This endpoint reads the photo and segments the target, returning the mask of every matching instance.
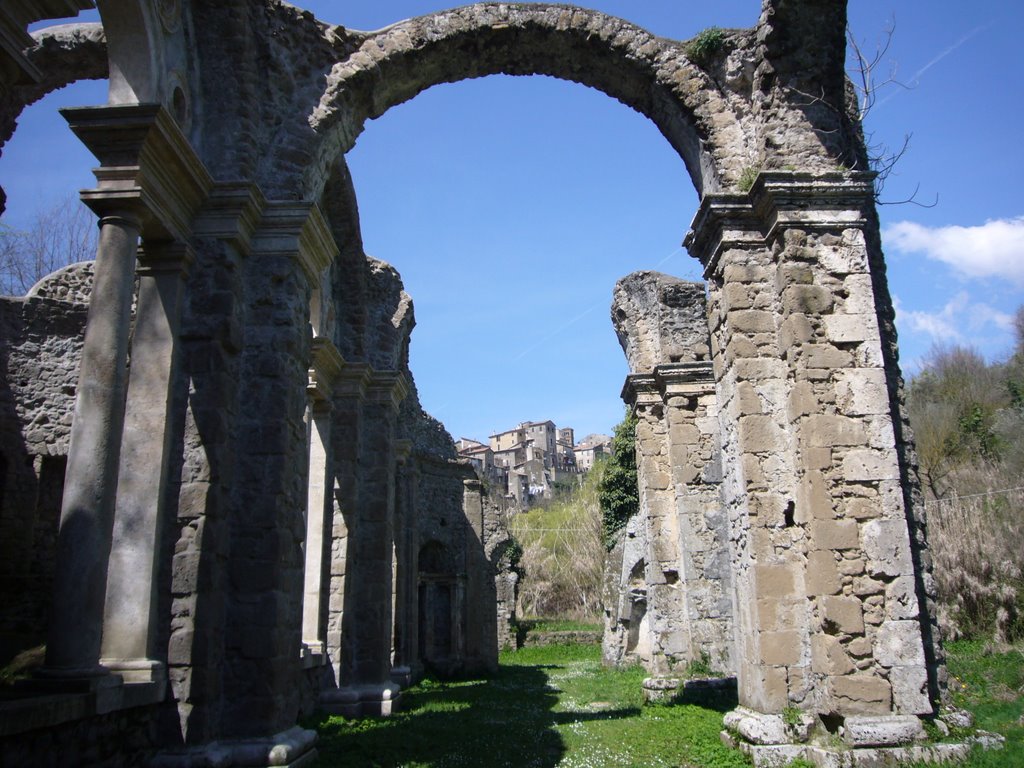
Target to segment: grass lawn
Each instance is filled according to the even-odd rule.
[[[612,670],[602,668],[598,646],[566,645],[526,648],[502,654],[500,671],[490,679],[453,682],[424,681],[408,690],[401,711],[390,719],[354,721],[326,716],[315,723],[321,737],[319,766],[401,766],[466,767],[627,766],[705,766],[716,768],[739,768],[750,764],[740,755],[724,747],[718,739],[723,711],[690,705],[642,707],[641,681],[647,675],[642,669]]]
[[[1006,768],[1012,766],[1024,766],[1024,645],[1001,652],[989,652],[984,641],[947,643],[949,686],[955,704],[974,713],[977,728],[998,733],[1007,738],[1003,750],[976,750],[967,764],[968,768]]]
[[[750,766],[745,757],[722,746],[718,736],[724,707],[708,708],[692,705],[642,706],[641,680],[647,675],[642,669],[611,670],[602,668],[598,646],[572,645],[525,648],[502,654],[500,671],[491,678],[453,682],[424,681],[407,691],[401,712],[389,719],[354,721],[324,716],[310,724],[321,733],[319,766],[359,767],[370,766],[492,767],[605,766],[724,768]],[[978,727],[1006,736],[1006,748],[996,751],[977,751],[966,765],[970,768],[1024,766],[1024,652],[1019,649],[996,653],[986,651],[983,643],[963,642],[947,646],[951,691],[956,704],[975,713]]]

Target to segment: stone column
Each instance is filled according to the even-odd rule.
[[[54,596],[46,656],[45,674],[56,677],[98,676],[106,672],[99,664],[103,627],[104,605],[123,423],[127,370],[127,357],[136,255],[142,222],[130,209],[105,216],[100,220],[100,235],[91,299],[82,352],[56,554]]]
[[[885,352],[895,341],[882,338],[890,315],[875,227],[870,176],[839,174],[816,177],[781,172],[761,175],[749,195],[709,195],[703,202],[686,243],[705,264],[712,291],[709,314],[723,438],[724,496],[729,508],[736,581],[740,709],[726,718],[727,725],[747,739],[769,744],[802,740],[815,714],[855,747],[868,727],[875,745],[896,744],[923,733],[916,716],[931,713],[921,629],[922,618],[902,483],[912,482],[893,428],[899,408],[895,357]],[[792,728],[780,715],[789,706],[805,711],[804,723]]]
[[[354,615],[352,625],[352,684],[359,689],[361,714],[391,714],[391,705],[398,688],[390,680],[390,657],[393,625],[392,598],[396,445],[395,431],[399,404],[407,393],[408,387],[403,376],[393,372],[375,372],[369,383],[363,409],[358,517],[353,544],[355,572],[350,574],[347,587],[350,592],[355,589]]]
[[[359,502],[359,473],[362,409],[371,373],[367,364],[346,363],[333,390],[332,448],[331,457],[336,486],[334,491],[330,551],[330,578],[327,633],[327,651],[337,686],[346,685],[351,679],[352,654],[349,646],[352,617],[346,609],[347,603],[353,599],[349,577],[353,560],[353,534],[358,523],[356,513]],[[331,711],[342,712],[331,702],[338,700],[338,706],[350,703],[346,697],[339,698],[340,690],[324,690],[321,695],[323,706]]]
[[[410,569],[413,563],[413,550],[416,545],[415,472],[414,462],[410,460],[412,441],[406,439],[396,441],[396,489],[395,510],[394,615],[392,674],[393,681],[404,687],[412,683],[411,663],[415,654],[410,645],[410,639],[416,637],[411,624],[416,615],[414,610],[415,572]]]
[[[238,481],[232,500],[235,506],[230,517],[230,555],[224,647],[223,737],[256,740],[292,728],[299,705],[305,560],[303,546],[306,530],[304,515],[308,499],[308,455],[306,425],[308,371],[313,358],[309,320],[310,296],[338,249],[317,206],[301,202],[268,201],[252,240],[252,253],[245,261],[245,331],[239,395],[246,407],[239,415],[234,459]]]
[[[391,657],[393,622],[392,603],[397,408],[409,390],[404,376],[397,372],[371,372],[365,383],[365,395],[359,417],[359,445],[357,467],[358,492],[352,522],[348,527],[339,682],[340,689],[321,696],[321,704],[330,711],[348,715],[390,715],[400,687],[391,680]]]
[[[177,243],[147,243],[139,252],[139,287],[117,493],[112,549],[108,569],[102,652],[103,665],[130,681],[165,680],[166,669],[155,650],[158,556],[167,500],[166,490],[172,449],[170,428],[172,388],[176,380],[180,357],[178,335],[185,280],[193,255],[187,246]]]
[[[213,182],[173,120],[158,104],[62,110],[73,131],[101,162],[95,172],[98,188],[82,192],[82,199],[102,218],[89,319],[86,328],[57,547],[53,605],[44,675],[58,678],[94,677],[104,671],[99,665],[107,575],[125,408],[128,341],[136,252],[140,235],[149,240],[188,240],[193,218]]]
[[[324,338],[317,338],[313,340],[312,363],[309,371],[307,424],[309,432],[309,472],[306,521],[304,594],[303,601],[303,653],[322,659],[325,657],[325,624],[324,597],[326,593],[324,559],[333,504],[332,494],[334,477],[330,455],[331,443],[331,415],[332,409],[331,386],[345,363],[333,343]]]

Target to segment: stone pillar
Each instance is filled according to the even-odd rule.
[[[409,390],[404,376],[397,372],[373,372],[367,381],[359,428],[358,499],[353,522],[348,529],[348,553],[346,565],[340,690],[330,692],[320,700],[327,710],[349,715],[390,715],[400,687],[391,680],[391,658],[393,622],[392,605],[396,444],[397,409]]]
[[[83,677],[105,674],[99,665],[108,561],[110,551],[126,389],[128,341],[134,284],[134,268],[141,227],[139,217],[129,210],[105,216],[100,220],[100,236],[88,319],[83,345],[56,554],[53,604],[47,645],[45,674],[57,677]]]
[[[366,364],[346,363],[333,389],[332,449],[331,455],[335,485],[330,548],[330,578],[327,633],[327,652],[337,685],[342,686],[351,680],[352,653],[348,643],[351,637],[349,630],[353,618],[346,609],[347,602],[351,600],[349,576],[353,562],[353,532],[358,523],[356,513],[359,502],[359,471],[362,411],[371,372]],[[332,706],[332,699],[337,699],[340,692],[336,689],[322,691],[322,705],[329,710]],[[351,703],[346,699],[338,705]]]
[[[676,666],[689,660],[691,642],[689,624],[685,619],[684,585],[680,581],[681,556],[679,526],[675,506],[675,492],[671,470],[665,409],[655,376],[651,374],[631,374],[628,381],[626,395],[636,417],[636,447],[640,510],[636,527],[642,528],[646,543],[644,580],[646,584],[647,610],[645,628],[650,633],[648,642],[638,638],[636,648],[650,650],[639,660],[655,675],[667,675],[676,671]]]
[[[733,672],[732,590],[727,518],[720,496],[721,462],[717,405],[712,367],[708,361],[659,365],[655,370],[664,406],[669,440],[669,453],[678,524],[684,611],[690,641],[686,661],[709,662],[713,670],[724,673]]]
[[[62,110],[73,131],[99,159],[100,166],[95,172],[98,188],[82,192],[82,199],[102,218],[90,312],[85,335],[58,541],[53,604],[44,675],[58,678],[94,677],[104,671],[99,665],[107,575],[124,416],[128,341],[136,251],[140,235],[147,240],[188,240],[192,220],[213,182],[173,120],[158,104]]]
[[[462,644],[467,672],[496,671],[498,654],[497,615],[497,593],[494,567],[488,557],[488,524],[483,485],[475,476],[463,480],[463,512],[469,524],[463,552],[464,578],[460,579],[454,615],[459,618],[454,628]]]
[[[309,473],[306,517],[304,594],[303,599],[303,653],[322,660],[325,656],[325,624],[324,597],[327,592],[325,588],[325,548],[329,539],[329,523],[333,506],[332,492],[334,478],[330,456],[331,440],[331,414],[332,410],[331,385],[345,363],[333,343],[324,338],[313,339],[312,364],[309,371],[307,424],[309,441]]]
[[[166,679],[166,669],[155,650],[158,560],[167,499],[166,491],[172,451],[170,422],[173,392],[180,360],[179,327],[185,280],[193,255],[188,247],[179,243],[147,243],[139,252],[139,286],[117,492],[112,549],[108,569],[102,652],[104,666],[121,675],[127,681],[153,681]]]
[[[909,480],[893,425],[898,416],[895,358],[883,352],[894,340],[882,338],[890,312],[877,245],[870,176],[859,174],[809,175],[781,173],[761,174],[749,195],[706,196],[686,243],[703,262],[711,285],[709,316],[721,414],[725,500],[729,509],[736,585],[740,709],[726,717],[728,726],[749,740],[770,743],[800,741],[815,714],[854,745],[869,719],[875,745],[900,743],[923,733],[916,716],[931,713],[908,517],[901,483]],[[803,724],[792,728],[780,715],[789,706],[806,712]]]
[[[238,481],[232,500],[224,652],[223,737],[249,741],[292,728],[299,705],[305,559],[302,549],[306,530],[304,515],[308,499],[308,457],[306,426],[308,371],[313,357],[308,320],[311,294],[338,249],[318,208],[310,203],[269,201],[252,240],[252,252],[244,263],[246,318],[239,393],[245,408],[239,415],[235,464]]]
[[[415,616],[416,571],[412,569],[415,550],[417,546],[415,462],[411,460],[412,441],[406,439],[396,441],[396,497],[395,501],[394,624],[392,668],[392,680],[404,688],[411,684],[413,676],[412,664],[415,658],[415,650],[409,641],[415,641],[414,621]]]

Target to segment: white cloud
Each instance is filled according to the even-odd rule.
[[[927,336],[938,344],[962,344],[976,341],[982,332],[994,328],[1001,332],[1009,332],[1013,324],[1013,317],[985,303],[972,301],[966,290],[954,295],[938,312],[906,309],[898,298],[893,297],[897,324],[902,332],[909,331]]]
[[[945,263],[964,276],[970,278],[994,278],[1008,280],[1019,286],[1024,286],[1024,215],[1016,218],[991,220],[980,226],[950,226],[931,228],[909,221],[898,222],[883,230],[883,239],[886,246],[904,253],[922,253],[928,258]]]

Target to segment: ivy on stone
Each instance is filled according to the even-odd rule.
[[[627,412],[626,417],[614,428],[614,436],[611,444],[612,454],[607,463],[599,489],[599,499],[602,515],[602,531],[605,547],[610,550],[613,546],[618,533],[639,509],[639,497],[635,449],[636,441],[636,418],[631,412]]]

